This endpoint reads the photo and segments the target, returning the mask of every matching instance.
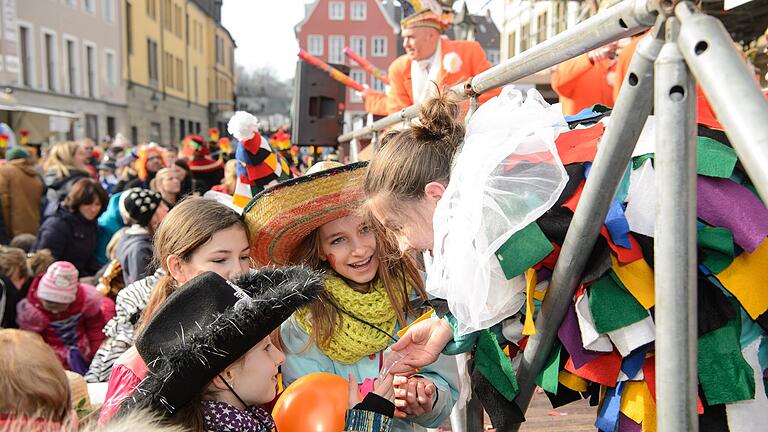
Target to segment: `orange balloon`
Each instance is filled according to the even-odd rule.
[[[279,432],[336,432],[343,431],[345,426],[345,418],[349,402],[349,382],[340,376],[328,373],[313,373],[300,378],[287,387],[275,404],[272,414]]]

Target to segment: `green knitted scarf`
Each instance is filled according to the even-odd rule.
[[[365,357],[383,350],[387,347],[390,341],[390,337],[381,331],[393,335],[397,321],[397,316],[386,292],[383,283],[377,278],[371,285],[371,290],[367,293],[362,293],[353,289],[343,279],[333,272],[329,272],[325,279],[325,287],[336,306],[340,308],[335,330],[329,342],[328,347],[322,350],[330,359],[343,364],[353,364]],[[311,335],[312,327],[310,309],[304,306],[295,313],[295,318],[304,331]],[[372,326],[379,327],[380,331]],[[360,320],[367,322],[370,326]]]

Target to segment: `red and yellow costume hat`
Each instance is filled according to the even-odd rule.
[[[402,31],[403,30],[419,27],[426,27],[433,28],[443,33],[452,25],[454,16],[453,6],[454,0],[401,0],[401,4],[403,8],[403,18],[400,23]]]

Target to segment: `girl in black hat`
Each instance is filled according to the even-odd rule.
[[[278,368],[285,358],[282,352],[272,344],[269,335],[298,308],[313,301],[324,287],[320,274],[301,267],[287,267],[276,269],[264,269],[243,275],[231,283],[215,273],[208,272],[194,278],[169,297],[148,323],[144,332],[139,337],[136,345],[141,356],[147,360],[150,372],[120,409],[122,414],[147,407],[165,417],[168,423],[182,426],[191,431],[229,431],[258,432],[275,430],[274,422],[269,413],[259,406],[272,400],[276,393]],[[393,399],[392,380],[390,375],[354,409],[366,411],[378,409],[378,415],[372,412],[370,416],[348,415],[345,430],[388,431],[395,406],[377,394]],[[366,424],[352,424],[355,420]]]

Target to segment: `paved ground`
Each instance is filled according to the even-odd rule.
[[[571,432],[596,431],[594,425],[596,413],[596,407],[590,407],[587,400],[578,401],[553,410],[545,394],[536,392],[526,415],[527,420],[520,429],[521,432]],[[448,422],[439,430],[446,432],[451,431],[450,424]],[[490,429],[490,421],[486,418],[486,426]],[[481,432],[479,431],[467,431],[471,432]]]

